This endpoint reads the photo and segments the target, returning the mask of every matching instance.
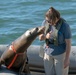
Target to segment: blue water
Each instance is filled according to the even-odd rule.
[[[0,44],[9,44],[14,40],[23,34],[27,29],[32,28],[37,26],[41,26],[42,21],[44,20],[45,16],[44,16],[46,12],[49,8],[50,7],[52,6],[58,10],[59,10],[59,13],[60,11],[62,17],[66,19],[71,28],[72,36],[72,45],[76,45],[76,0],[57,0],[59,1],[55,0],[0,0]],[[37,45],[41,44],[41,43],[37,37],[36,40],[31,44],[35,44]]]

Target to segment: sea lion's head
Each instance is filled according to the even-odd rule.
[[[45,27],[43,26],[39,26],[41,27],[36,27],[26,31],[25,35],[28,36],[35,35],[39,35],[43,33],[44,33]]]

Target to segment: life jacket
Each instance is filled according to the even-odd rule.
[[[57,25],[56,27],[55,25],[55,33],[54,31],[55,35],[54,33],[54,39],[53,37],[54,41],[53,44],[57,46],[58,46],[59,42],[58,44],[58,31],[59,31],[61,26],[63,22],[67,22],[62,18],[61,18]],[[47,34],[49,31],[50,25],[48,24],[46,25],[45,26],[45,32],[43,33]],[[45,40],[47,47],[49,43],[49,39],[46,39],[47,40]]]

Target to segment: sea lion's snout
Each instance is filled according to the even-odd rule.
[[[30,30],[30,34],[34,34],[38,32],[38,27],[37,27],[35,28],[34,28]]]
[[[34,28],[31,29],[26,31],[25,35],[28,36],[33,34],[37,32],[38,31],[38,27]]]
[[[38,31],[39,35],[43,33],[44,33],[45,29],[45,28],[46,27],[42,26],[38,28]]]
[[[43,27],[45,26],[41,26],[39,27],[33,28],[27,31],[26,31],[25,35],[27,36],[36,34],[39,35],[42,33],[44,33],[45,28]]]

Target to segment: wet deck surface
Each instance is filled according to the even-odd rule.
[[[46,75],[43,73],[31,72],[32,75]],[[76,74],[67,74],[70,75],[76,75]]]
[[[18,74],[5,68],[6,67],[1,67],[0,70],[0,75],[18,75]],[[43,72],[39,72],[31,71],[31,75],[45,75],[45,73]],[[76,75],[76,74],[67,74],[70,75]]]
[[[32,72],[30,73],[33,75],[46,75],[44,73]],[[67,74],[70,75],[76,75],[76,74]]]
[[[46,75],[44,73],[32,72],[31,70],[31,74],[34,75]],[[76,75],[76,74],[67,74],[70,75]]]

